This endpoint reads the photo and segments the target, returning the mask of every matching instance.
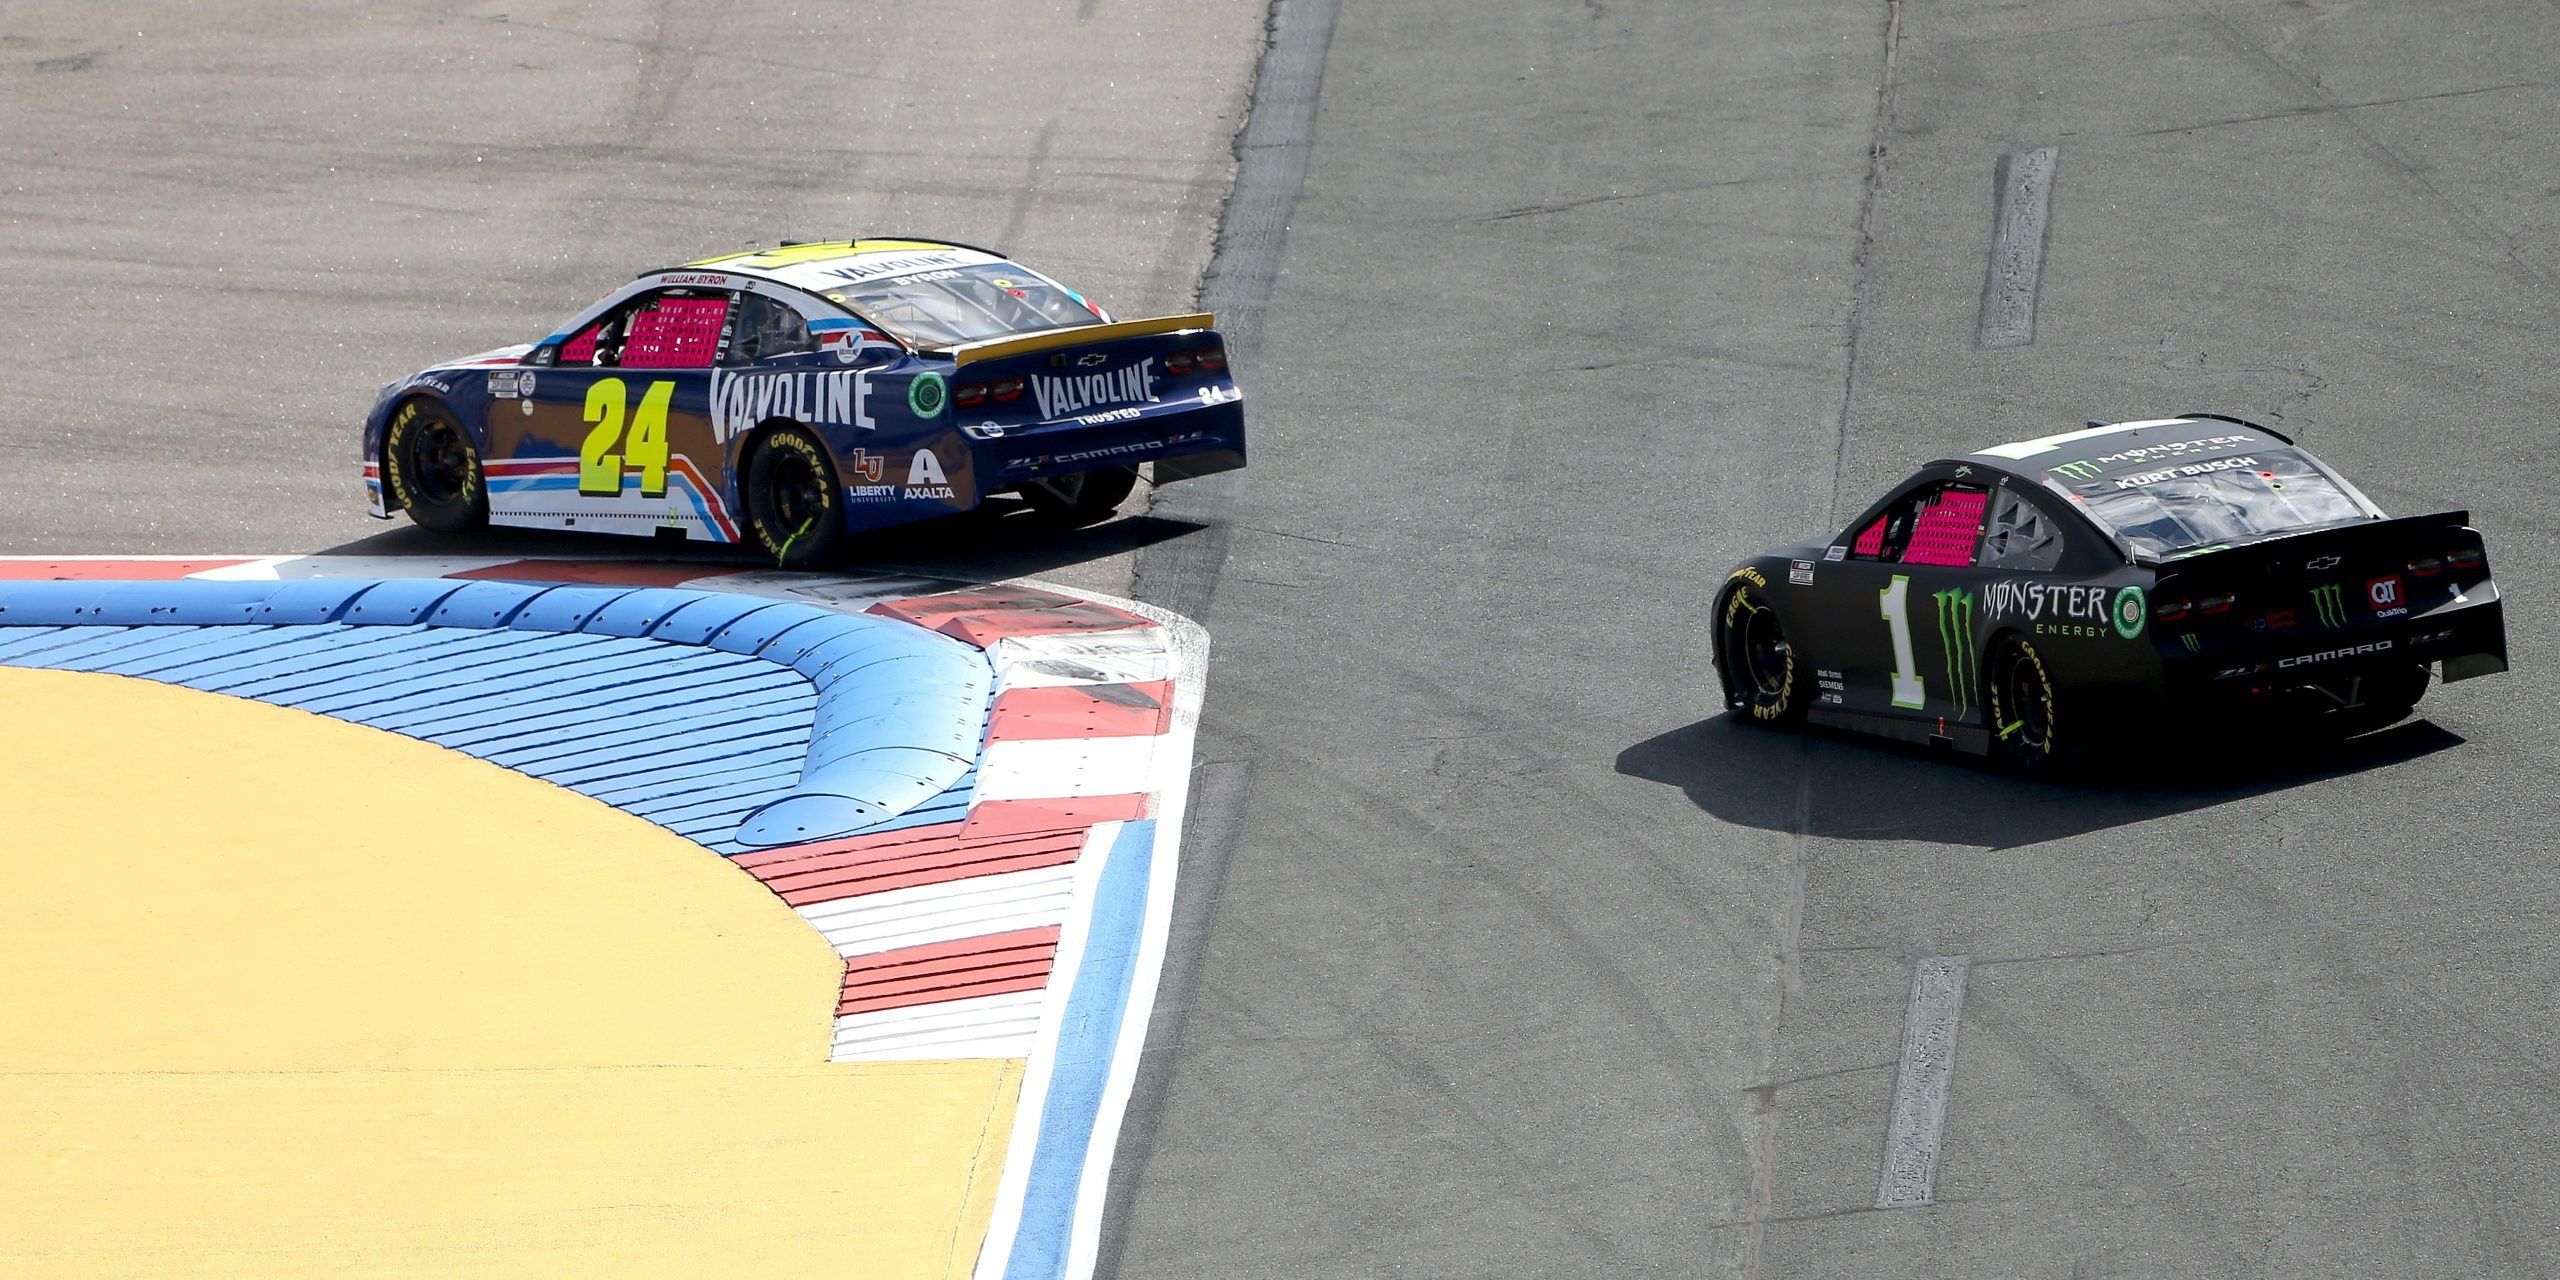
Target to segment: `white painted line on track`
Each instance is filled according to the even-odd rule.
[[[1958,1030],[1969,956],[1921,957],[1915,964],[1875,1208],[1882,1209],[1927,1205],[1934,1202],[1942,1132],[1957,1048]]]

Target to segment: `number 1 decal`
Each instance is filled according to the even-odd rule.
[[[1894,575],[1889,586],[1880,592],[1882,616],[1889,626],[1894,651],[1895,667],[1891,675],[1891,703],[1896,707],[1919,709],[1924,706],[1924,684],[1913,672],[1916,665],[1910,627],[1907,615],[1908,576]]]
[[[641,468],[641,497],[664,497],[669,453],[665,437],[667,418],[675,383],[663,380],[649,384],[637,412],[631,415],[631,431],[623,453],[613,452],[622,441],[628,394],[623,378],[603,378],[591,385],[585,401],[584,420],[593,425],[580,450],[579,492],[585,496],[613,497],[621,494],[626,464]]]

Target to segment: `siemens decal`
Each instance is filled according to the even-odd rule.
[[[1116,370],[1092,374],[1064,376],[1033,375],[1030,380],[1044,420],[1066,415],[1106,406],[1160,402],[1155,390],[1154,359],[1150,358]]]
[[[714,370],[709,394],[714,441],[724,443],[771,419],[788,419],[814,425],[851,427],[868,430],[876,426],[867,409],[870,370],[732,374],[723,370]]]

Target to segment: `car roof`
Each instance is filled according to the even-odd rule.
[[[1984,448],[1945,462],[1973,464],[2039,481],[2058,473],[2085,478],[2175,465],[2183,459],[2223,455],[2240,449],[2292,447],[2292,441],[2281,433],[2240,419],[2201,413],[2176,417],[2093,424],[2081,430]]]
[[[686,263],[686,267],[760,276],[811,292],[845,289],[848,285],[937,269],[1007,261],[996,251],[950,241],[899,237],[816,242],[786,242],[769,249],[752,249]]]

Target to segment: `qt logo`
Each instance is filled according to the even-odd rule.
[[[2401,581],[2397,575],[2387,575],[2369,581],[2366,585],[2366,591],[2372,607],[2378,611],[2394,608],[2401,603]]]

